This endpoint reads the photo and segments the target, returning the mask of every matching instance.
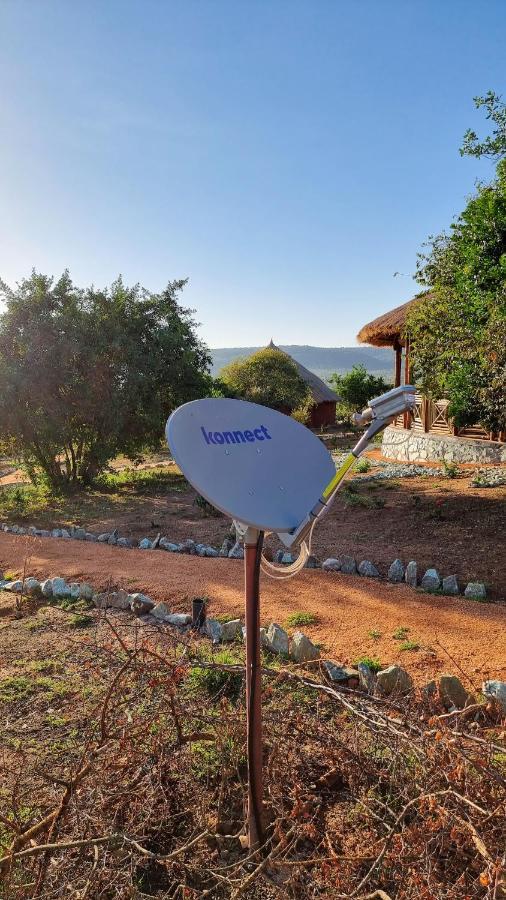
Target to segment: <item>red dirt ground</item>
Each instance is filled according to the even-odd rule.
[[[383,664],[398,662],[407,668],[419,683],[443,671],[463,672],[476,688],[486,678],[506,678],[506,604],[486,604],[419,593],[405,586],[318,571],[307,571],[292,580],[279,582],[262,579],[262,623],[276,621],[283,625],[288,615],[299,611],[310,612],[318,617],[318,624],[303,628],[313,640],[321,644],[325,654],[340,662],[352,662],[366,654],[379,658]],[[160,552],[128,551],[102,545],[0,534],[0,569],[20,573],[27,558],[26,573],[41,577],[60,575],[70,580],[88,580],[98,589],[114,585],[143,591],[156,600],[167,600],[174,609],[188,610],[190,597],[201,595],[209,596],[211,614],[230,613],[243,616],[243,566],[238,561],[203,559]],[[421,649],[415,652],[400,650],[400,641],[392,639],[393,632],[400,627],[408,629],[408,639],[420,642]],[[369,633],[373,629],[381,633],[380,639],[373,639]]]

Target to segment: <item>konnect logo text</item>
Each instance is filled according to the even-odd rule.
[[[262,425],[254,429],[227,431],[208,431],[201,425],[201,431],[207,444],[220,445],[229,444],[251,443],[258,441],[271,440],[272,438],[265,426]]]

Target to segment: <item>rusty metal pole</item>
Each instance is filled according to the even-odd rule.
[[[263,787],[262,764],[263,749],[262,734],[261,689],[260,648],[259,558],[263,536],[256,529],[248,528],[244,539],[245,555],[246,657],[246,688],[247,734],[248,786],[248,835],[249,847],[253,849],[263,843]]]

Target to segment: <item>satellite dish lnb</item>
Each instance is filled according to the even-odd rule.
[[[303,521],[318,502],[324,489],[336,473],[332,458],[319,439],[305,427],[288,416],[263,406],[234,399],[202,399],[185,404],[174,411],[167,422],[166,436],[175,461],[195,490],[218,509],[235,520],[256,529],[272,532],[291,532]]]

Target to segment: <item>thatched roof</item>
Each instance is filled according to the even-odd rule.
[[[319,404],[323,402],[337,402],[339,398],[322,379],[320,379],[317,375],[306,368],[298,361],[275,345],[271,339],[267,349],[273,349],[283,353],[289,357],[295,364],[300,375],[309,386],[311,390],[315,404]]]
[[[414,305],[420,302],[421,296],[419,295],[409,301],[380,316],[371,322],[363,326],[357,336],[357,340],[361,343],[369,344],[380,347],[393,346],[404,343],[403,333],[408,311]]]

